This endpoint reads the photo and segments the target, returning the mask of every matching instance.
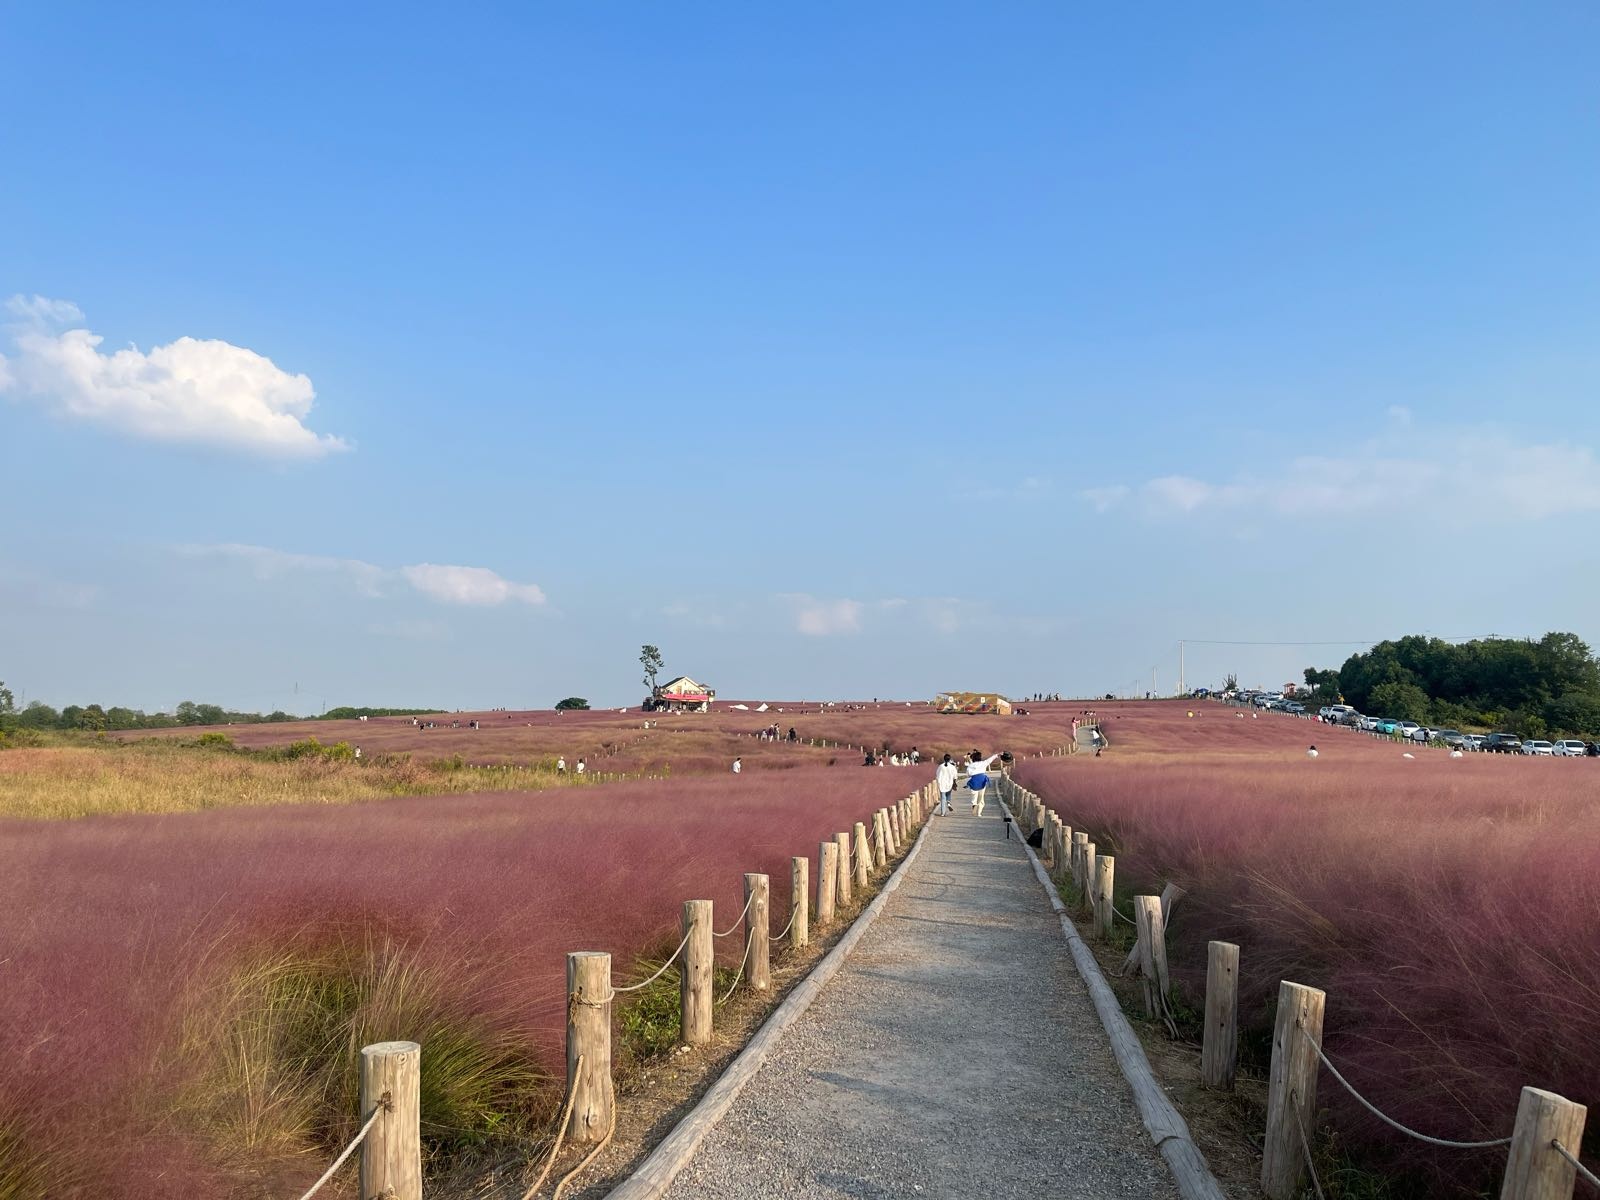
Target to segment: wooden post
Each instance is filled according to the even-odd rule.
[[[1146,1015],[1153,1018],[1163,1016],[1163,1002],[1168,990],[1168,978],[1163,927],[1159,897],[1140,895],[1135,898],[1135,914],[1137,922],[1139,959],[1142,978]]]
[[[792,915],[789,938],[791,947],[805,947],[809,940],[809,863],[808,858],[797,856],[791,858],[791,907]]]
[[[1176,904],[1186,893],[1185,889],[1173,883],[1167,883],[1161,895],[1161,910],[1164,923],[1170,920],[1172,912]],[[1124,975],[1138,965],[1139,947],[1135,946],[1128,954],[1123,965]]]
[[[1302,1132],[1309,1138],[1315,1113],[1315,1095],[1319,1062],[1315,1047],[1321,1042],[1325,995],[1322,991],[1286,981],[1281,983],[1272,1047],[1266,1132],[1263,1148],[1262,1189],[1269,1200],[1296,1200],[1304,1167]]]
[[[392,1041],[365,1046],[361,1051],[359,1117],[364,1123],[380,1105],[386,1112],[376,1120],[360,1148],[359,1187],[362,1196],[391,1195],[397,1200],[418,1200],[422,1197],[420,1126],[420,1046],[413,1041]]]
[[[835,843],[837,847],[837,862],[838,878],[836,888],[836,900],[838,905],[842,907],[850,904],[852,897],[851,839],[850,833],[840,832],[835,835]]]
[[[1201,1068],[1203,1085],[1214,1089],[1233,1090],[1237,1057],[1237,1007],[1239,946],[1221,941],[1209,941],[1208,946],[1208,961]]]
[[[1074,832],[1072,827],[1063,823],[1058,835],[1060,846],[1058,858],[1053,871],[1054,881],[1059,884],[1064,883],[1070,876],[1070,849]]]
[[[1072,839],[1071,862],[1074,883],[1081,890],[1085,889],[1087,885],[1084,873],[1083,848],[1088,842],[1088,833],[1082,830],[1074,832]]]
[[[751,989],[759,991],[769,990],[771,986],[770,959],[770,883],[768,874],[746,873],[744,877],[744,893],[748,904],[745,921],[748,956],[746,979]]]
[[[1579,1154],[1586,1117],[1586,1107],[1544,1090],[1525,1086],[1521,1093],[1500,1200],[1566,1200],[1574,1195],[1576,1172],[1572,1165],[1551,1145],[1558,1140],[1574,1157]]]
[[[900,822],[898,807],[890,807],[887,811],[893,851],[897,856],[904,841],[904,833]]]
[[[854,885],[857,891],[864,894],[869,882],[869,871],[872,860],[871,850],[864,823],[857,821],[854,825],[855,868],[854,873]]]
[[[885,838],[886,834],[884,815],[881,809],[873,813],[873,837],[874,863],[876,868],[881,869],[887,865],[888,859],[888,852]]]
[[[603,952],[574,952],[567,955],[568,1020],[567,1025],[567,1087],[572,1100],[568,1139],[575,1144],[592,1144],[605,1139],[611,1127],[614,1098],[611,1075],[611,1018],[612,1012],[611,955]]]
[[[819,929],[825,928],[833,922],[835,911],[835,893],[838,877],[838,846],[831,840],[820,842],[817,887],[816,924]]]
[[[682,912],[682,929],[687,938],[684,945],[680,974],[680,1034],[683,1044],[692,1046],[706,1044],[712,1036],[714,963],[713,954],[713,902],[709,900],[691,900],[684,902]]]
[[[1082,854],[1084,883],[1080,893],[1084,905],[1092,911],[1094,907],[1094,893],[1096,874],[1097,848],[1093,841],[1084,843]]]

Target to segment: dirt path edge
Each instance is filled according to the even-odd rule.
[[[852,949],[872,924],[919,855],[932,823],[925,820],[915,842],[870,904],[803,982],[795,987],[699,1101],[626,1180],[606,1194],[606,1200],[657,1200],[667,1189],[758,1070],[782,1035],[805,1013],[827,983],[843,965]]]
[[[1083,941],[1040,860],[1024,839],[1021,844],[1060,922],[1076,968],[1085,985],[1110,1042],[1113,1055],[1133,1091],[1135,1102],[1146,1128],[1170,1171],[1184,1200],[1228,1200],[1200,1150],[1194,1143],[1186,1122],[1166,1096],[1134,1032],[1091,950]],[[1010,809],[1001,801],[1002,811],[1011,816]]]

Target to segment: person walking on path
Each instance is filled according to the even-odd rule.
[[[997,753],[986,758],[980,756],[980,751],[974,748],[970,753],[966,769],[968,777],[967,786],[971,793],[971,804],[975,815],[981,817],[984,809],[986,789],[989,781],[987,773],[989,766],[1002,755]]]
[[[950,801],[958,774],[958,770],[950,755],[946,753],[936,771],[936,785],[940,795],[940,801],[935,815],[948,815],[950,811]]]

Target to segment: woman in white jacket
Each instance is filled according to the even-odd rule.
[[[969,789],[971,793],[971,805],[976,816],[981,816],[984,810],[985,796],[988,780],[987,770],[993,762],[1001,757],[1000,752],[983,759],[975,748],[970,753],[966,768]]]

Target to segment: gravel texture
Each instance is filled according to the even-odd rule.
[[[1031,868],[1016,842],[1006,843],[997,803],[980,819],[962,804],[949,816],[934,818],[921,856],[833,981],[787,1034],[665,1195],[676,1200],[765,1197],[956,1197],[1001,1200],[1024,1197],[1169,1198],[1177,1193],[1141,1122]]]

